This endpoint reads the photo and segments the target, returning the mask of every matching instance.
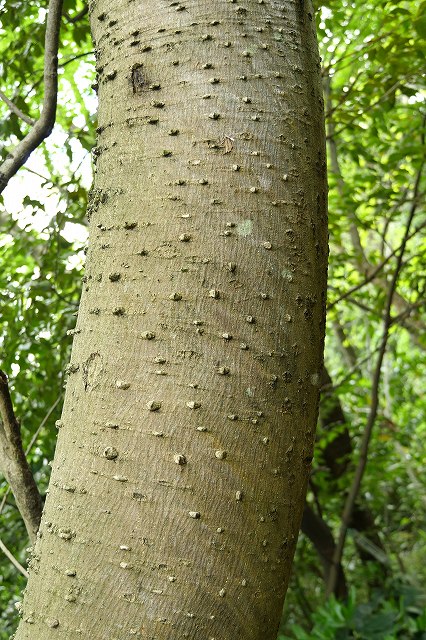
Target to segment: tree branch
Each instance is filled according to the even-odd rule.
[[[356,266],[365,275],[367,282],[372,271],[376,271],[375,278],[380,271],[371,264],[364,251],[357,225],[357,218],[354,212],[356,209],[355,202],[348,212],[349,222],[349,233],[352,245],[356,254],[355,259]],[[335,174],[338,193],[344,200],[346,187],[340,166],[337,151],[336,137],[337,133],[331,117],[326,124],[327,138],[327,145],[329,152],[331,171]],[[416,175],[412,203],[410,209],[414,213],[419,203],[419,191],[421,175],[423,170],[424,162],[424,158],[420,162],[420,167]],[[418,332],[424,333],[426,329],[424,323],[411,317],[404,326],[408,330],[415,336]],[[326,74],[324,78],[324,95],[326,107],[328,111],[333,108],[331,90],[331,78]],[[407,307],[407,301],[395,290],[393,297],[393,301],[396,307],[400,310],[405,310]],[[377,283],[381,289],[387,291],[387,279],[383,277],[377,277]],[[421,132],[421,143],[423,149],[424,143],[425,133]],[[423,117],[423,125],[424,127],[426,117]],[[360,306],[359,302],[353,301]]]
[[[42,510],[42,501],[23,449],[19,424],[15,416],[9,390],[7,375],[0,369],[0,414],[1,418],[0,429],[0,463],[3,472],[14,494],[17,506],[23,519],[31,541],[34,541],[39,526]]]
[[[391,315],[392,302],[402,265],[405,248],[408,240],[411,224],[415,214],[416,208],[415,202],[413,202],[407,221],[404,235],[392,280],[389,287],[386,303],[383,325],[383,333],[372,382],[371,404],[366,426],[361,443],[359,461],[355,473],[344,507],[339,535],[333,556],[327,587],[327,596],[331,595],[335,590],[338,577],[338,571],[341,563],[347,534],[356,500],[359,493],[364,473],[367,463],[369,445],[379,406],[379,393],[382,365],[387,345],[392,320]],[[418,192],[423,165],[422,163],[417,174],[415,192]]]
[[[7,104],[10,110],[22,120],[28,124],[33,126],[36,121],[32,118],[28,116],[19,109],[12,100],[11,100],[0,90],[0,99]]]
[[[13,555],[10,551],[2,541],[0,538],[0,549],[6,556],[10,561],[18,570],[22,575],[28,579],[29,575],[27,571],[25,569]]]
[[[326,137],[331,169],[336,178],[336,184],[338,192],[343,202],[345,197],[345,182],[340,167],[338,157],[334,122],[332,118],[328,118],[326,122]],[[355,213],[356,207],[349,207],[348,211],[350,220],[349,229],[349,233],[353,247],[363,264],[366,260],[364,250],[361,241],[357,226],[357,221]],[[331,77],[327,74],[324,78],[323,86],[326,111],[331,114],[333,108],[333,104],[331,90]]]
[[[50,416],[56,407],[63,398],[63,393],[61,393],[50,408],[48,410],[46,414],[31,438],[31,440],[27,447],[25,451],[25,456],[28,456],[41,431],[45,425]],[[0,504],[0,514],[1,514],[6,503],[9,493],[11,489],[10,485],[6,490],[4,495]]]
[[[357,285],[354,286],[334,300],[328,303],[327,308],[329,310],[343,300],[349,297],[354,293],[368,284],[375,279],[377,275],[381,272],[386,265],[397,252],[401,249],[401,245],[400,245],[390,253],[380,264],[373,268],[373,269],[363,281]],[[421,224],[417,226],[414,230],[409,236],[407,240],[409,240],[414,236],[421,230],[426,227],[426,221]]]
[[[326,120],[330,118],[345,102],[351,93],[354,89],[358,80],[362,75],[365,71],[361,69],[352,80],[349,85],[347,89],[342,93],[336,104],[333,105],[325,114]]]
[[[380,345],[369,351],[362,359],[358,359],[357,362],[351,370],[339,381],[337,383],[327,382],[320,387],[320,394],[327,393],[330,391],[335,391],[342,385],[348,381],[357,370],[361,368],[362,364],[370,360],[373,355],[379,351]]]
[[[9,181],[25,163],[30,155],[51,132],[53,128],[56,115],[58,81],[57,76],[59,36],[62,6],[63,0],[50,0],[46,25],[44,67],[44,81],[45,85],[43,105],[41,116],[34,126],[24,139],[19,142],[0,167],[0,194],[4,189]]]
[[[74,16],[72,18],[67,12],[64,16],[66,20],[69,24],[74,24],[76,23],[84,17],[85,17],[88,12],[88,5],[86,5],[83,9]]]
[[[361,46],[352,51],[347,52],[347,46],[344,53],[340,57],[325,65],[324,66],[322,72],[323,75],[328,74],[332,69],[336,74],[337,67],[343,60],[347,60],[349,57],[349,64],[352,64],[351,58],[359,58],[363,55],[365,55],[366,50],[373,45],[378,43],[382,41],[389,36],[393,35],[394,31],[388,31],[380,35],[367,41]],[[408,22],[408,18],[407,20],[401,22],[401,24]],[[339,69],[340,72],[342,68],[345,68],[345,65]]]
[[[403,82],[417,75],[413,73],[410,73],[397,80],[393,85],[374,102],[372,102],[362,111],[362,115],[369,112],[380,104],[395,91],[399,87],[403,84]],[[358,113],[357,115],[350,120],[339,128],[336,132],[336,136],[349,127],[353,123],[358,121],[360,117]]]

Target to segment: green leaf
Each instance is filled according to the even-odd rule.
[[[426,1],[422,1],[419,6],[414,20],[414,27],[418,34],[422,39],[426,39]]]

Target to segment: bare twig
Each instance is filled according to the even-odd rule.
[[[83,52],[79,54],[73,55],[67,59],[63,58],[59,64],[58,62],[58,68],[63,68],[77,60],[84,57],[95,54],[93,49],[89,51]],[[40,85],[43,79],[43,76],[40,76],[33,84],[28,87],[25,97],[26,98]]]
[[[396,316],[393,316],[391,324],[401,323],[403,326],[404,319],[408,316],[415,310],[419,308],[425,308],[425,301],[423,297],[422,299],[418,300],[410,305],[402,312]]]
[[[362,282],[356,285],[340,296],[334,300],[327,304],[327,308],[328,310],[332,308],[340,302],[345,299],[349,297],[354,293],[365,286],[373,280],[383,269],[386,265],[397,252],[401,249],[401,245],[400,245],[390,253],[378,266],[374,268]],[[426,221],[421,224],[417,226],[407,239],[410,240],[414,236],[421,230],[426,227]]]
[[[353,63],[353,58],[359,58],[366,53],[366,50],[370,47],[382,41],[389,36],[393,35],[395,31],[391,30],[382,34],[363,43],[363,45],[349,52],[347,47],[345,47],[345,53],[338,58],[326,65],[324,65],[323,74],[327,74],[332,68],[335,73],[338,66],[343,60],[349,59],[349,65],[341,66],[339,71]],[[409,22],[409,18],[400,22],[400,26],[402,26]]]
[[[57,77],[57,59],[62,6],[63,0],[50,0],[46,26],[44,65],[44,96],[42,113],[38,121],[24,139],[20,141],[0,167],[0,194],[4,189],[9,181],[25,163],[30,155],[51,132],[53,128],[56,116],[58,82]]]
[[[374,317],[378,317],[380,320],[381,316],[381,313],[377,310],[376,309],[369,306],[360,300],[357,299],[353,296],[351,296],[346,299],[349,303],[357,306],[364,311],[365,311]],[[328,288],[332,291],[337,291],[336,287],[331,286]]]
[[[64,67],[79,59],[87,56],[95,54],[94,50],[88,50],[90,51],[83,52],[79,54],[74,55],[68,58],[69,59],[62,60],[58,67]]]
[[[348,372],[346,376],[339,381],[335,383],[330,382],[325,384],[320,387],[320,392],[321,394],[336,390],[342,385],[349,380],[356,371],[361,368],[364,363],[370,360],[373,355],[379,351],[380,345],[374,349],[368,352],[368,354],[361,359],[358,359],[356,365]]]
[[[405,248],[409,237],[410,229],[416,210],[416,198],[414,198],[407,221],[403,240],[401,245],[392,279],[389,288],[386,303],[383,324],[383,333],[372,381],[371,404],[366,426],[361,443],[359,460],[349,492],[346,499],[341,519],[341,525],[334,553],[327,586],[327,595],[330,596],[334,592],[338,577],[338,569],[341,564],[346,537],[355,503],[358,496],[367,462],[369,445],[379,406],[379,393],[382,365],[387,345],[392,320],[391,315],[392,301],[396,288],[402,265]],[[414,190],[414,195],[418,193],[423,166],[423,161],[417,173]]]
[[[32,437],[25,451],[25,455],[27,456],[35,443],[42,429],[45,425],[50,416],[63,397],[63,394],[60,394],[46,414]],[[17,569],[28,579],[28,573],[14,557],[10,551],[0,538],[0,549]],[[6,503],[9,494],[11,490],[10,485],[9,485],[0,504],[0,514],[1,514]]]
[[[331,169],[336,179],[336,185],[339,194],[343,201],[345,197],[345,182],[340,167],[338,156],[334,122],[332,118],[328,118],[326,124],[326,137]],[[360,259],[362,263],[366,263],[366,259],[357,225],[357,221],[355,213],[356,207],[350,207],[348,211],[350,220],[349,228],[349,232],[352,244],[357,255]],[[329,75],[326,75],[323,81],[325,105],[327,112],[332,112],[333,106],[331,87],[331,79]]]
[[[49,409],[35,432],[32,437],[30,442],[27,447],[25,451],[25,456],[28,456],[41,431],[45,425],[47,421],[56,407],[63,398],[63,393],[61,393]],[[9,494],[11,489],[9,485],[5,493],[0,504],[0,514],[1,514],[6,503]]]
[[[376,229],[375,231],[379,234],[380,238],[380,254],[385,256],[385,248],[392,248],[386,238],[390,225],[393,220],[393,215],[397,212],[401,205],[408,202],[409,198],[409,186],[407,185],[403,188],[401,188],[401,192],[398,198],[394,201],[393,205],[389,208],[384,217],[384,225],[382,230]],[[376,168],[372,163],[371,168],[372,172],[376,172]]]
[[[82,10],[72,17],[67,13],[64,16],[66,20],[69,24],[74,24],[76,23],[84,17],[85,17],[88,12],[88,5],[86,5]]]
[[[426,350],[426,347],[418,337],[412,317],[414,311],[424,306],[424,301],[411,304],[404,300],[404,305],[397,303],[401,301],[401,296],[395,291],[394,298],[395,306],[400,306],[404,309],[397,315],[392,316],[391,325],[398,324],[405,328],[409,333],[412,341],[423,350]],[[350,297],[346,300],[351,304],[356,306],[362,310],[368,313],[372,316],[380,319],[381,315],[379,311],[370,307],[353,297]],[[420,334],[425,335],[420,330],[425,325],[419,320],[419,328]],[[374,353],[380,349],[378,347],[372,352]]]
[[[0,414],[1,418],[0,429],[0,464],[3,472],[14,494],[17,506],[23,519],[31,541],[34,541],[39,526],[42,510],[42,501],[23,449],[19,424],[15,416],[9,390],[7,375],[0,369]]]
[[[329,47],[324,53],[324,68],[326,73],[330,68],[334,67],[340,62],[340,58],[335,58],[336,50],[342,45],[346,34],[353,31],[351,25],[355,22],[360,25],[363,21],[361,16],[358,15],[362,9],[361,5],[357,5],[352,7],[345,25],[344,33],[336,45],[329,51]],[[345,40],[344,45],[345,55],[342,57],[344,58],[348,55],[347,53],[348,47],[354,42],[347,43]],[[326,62],[330,58],[330,63]]]
[[[345,102],[355,87],[358,80],[362,75],[366,71],[360,70],[352,80],[347,88],[341,95],[338,100],[336,104],[329,109],[325,114],[326,120],[332,116]]]
[[[76,55],[73,55],[67,59],[65,58],[61,59],[61,62],[58,63],[58,68],[63,68],[77,60],[84,57],[89,56],[94,54],[94,50],[90,50]],[[28,87],[26,93],[24,97],[26,99],[29,95],[33,93],[36,88],[42,83],[43,77],[44,76],[40,76],[33,84]]]
[[[408,79],[416,75],[415,73],[410,73],[397,80],[389,89],[385,92],[374,102],[372,102],[363,110],[362,115],[370,111],[380,104],[396,90],[400,86]],[[336,135],[340,134],[343,130],[347,129],[350,125],[359,120],[360,118],[359,114],[353,117],[353,118],[343,125],[336,131]]]
[[[376,268],[371,264],[364,251],[359,233],[357,217],[354,212],[356,207],[354,202],[353,207],[349,207],[348,215],[349,219],[349,231],[351,242],[355,252],[355,261],[358,268],[368,277],[372,270]],[[345,197],[345,182],[341,170],[337,153],[336,132],[332,118],[327,122],[327,139],[331,168],[336,177],[337,189],[342,199]],[[404,327],[412,334],[413,340],[416,340],[416,335],[420,331],[425,332],[425,326],[422,321],[414,318],[410,318],[406,320]],[[420,179],[424,164],[422,159],[420,168],[415,183],[412,202],[410,210],[415,210],[419,203],[419,193]],[[331,84],[331,79],[327,74],[324,78],[324,96],[327,110],[332,109]],[[396,308],[404,311],[407,307],[407,301],[395,290],[393,298],[393,302]],[[387,292],[387,279],[383,277],[378,277],[377,282],[381,289]],[[363,306],[359,301],[353,300],[351,301],[361,307]],[[424,145],[424,135],[422,132],[422,149]],[[423,128],[425,123],[425,118],[423,118]],[[417,342],[421,348],[424,348],[421,344]]]
[[[10,110],[22,120],[28,124],[34,125],[36,121],[32,118],[28,116],[19,109],[12,100],[11,100],[0,90],[0,99],[7,104]]]
[[[40,432],[45,425],[50,416],[53,412],[56,407],[63,398],[63,393],[61,393],[49,409],[46,414],[36,431],[33,435],[25,451],[25,454],[28,455],[38,437]],[[0,512],[1,514],[1,509]]]
[[[18,571],[28,579],[28,573],[22,565],[20,564],[2,541],[0,538],[0,549],[6,556],[10,561],[18,570]]]

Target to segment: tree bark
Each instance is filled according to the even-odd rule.
[[[0,370],[0,469],[13,492],[17,507],[25,524],[31,543],[35,542],[37,531],[39,527],[42,510],[42,500],[24,451],[21,436],[20,425],[15,415],[11,398],[6,374]]]
[[[16,639],[123,640],[127,639],[272,640],[276,635],[302,513],[313,446],[323,346],[327,246],[325,157],[322,102],[313,10],[310,3],[297,0],[235,3],[190,1],[185,6],[162,1],[98,0],[90,5],[99,79],[99,138],[96,150],[97,171],[89,209],[91,220],[87,267],[51,483]]]

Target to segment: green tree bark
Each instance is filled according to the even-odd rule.
[[[185,5],[161,1],[99,0],[91,3],[91,24],[98,59],[99,117],[96,176],[89,209],[91,220],[87,266],[50,489],[35,550],[17,640],[79,639],[104,640],[190,638],[194,640],[272,640],[276,635],[302,513],[314,438],[323,345],[327,240],[323,111],[313,9],[304,1],[189,2]]]

